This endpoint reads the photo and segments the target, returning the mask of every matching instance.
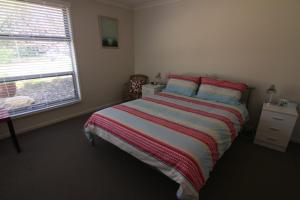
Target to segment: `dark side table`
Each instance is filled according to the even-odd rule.
[[[15,131],[12,120],[8,111],[9,110],[3,109],[5,108],[0,108],[0,123],[7,123],[11,137],[11,138],[16,149],[19,154],[21,151],[20,147]]]

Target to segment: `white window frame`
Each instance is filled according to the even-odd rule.
[[[68,42],[70,49],[72,65],[72,71],[66,72],[51,73],[45,74],[41,76],[41,74],[37,75],[18,76],[6,78],[3,80],[0,79],[0,83],[5,83],[17,81],[37,79],[52,77],[59,77],[68,75],[72,76],[75,94],[75,98],[69,99],[60,100],[56,102],[47,103],[47,106],[43,106],[43,104],[39,104],[31,106],[31,109],[27,108],[21,108],[13,110],[11,117],[16,118],[36,114],[42,112],[51,110],[57,108],[69,106],[78,103],[82,100],[81,96],[79,79],[77,66],[76,55],[74,45],[73,34],[71,20],[71,14],[70,10],[71,6],[69,2],[49,0],[47,1],[33,0],[16,0],[18,1],[31,3],[45,6],[54,7],[62,9],[65,19],[64,28],[65,26],[66,37],[37,36],[17,35],[5,35],[0,33],[0,40],[22,40],[29,41],[27,40],[40,41],[51,41],[55,42],[64,41]]]

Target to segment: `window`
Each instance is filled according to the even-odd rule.
[[[30,113],[76,102],[80,100],[79,88],[77,80],[76,65],[73,47],[72,33],[70,28],[69,7],[65,5],[38,3],[26,1],[14,0],[0,0],[0,106],[9,109],[10,113],[14,116]]]

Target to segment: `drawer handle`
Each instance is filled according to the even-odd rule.
[[[277,131],[276,132],[280,131],[280,130],[276,128],[270,127],[269,129],[273,131]]]
[[[269,141],[271,141],[276,142],[277,140],[278,139],[267,137],[269,138],[265,138]]]
[[[283,121],[284,119],[276,117],[273,117],[273,119],[279,121]]]

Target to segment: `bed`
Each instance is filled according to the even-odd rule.
[[[186,96],[168,92],[161,92],[156,95],[150,96],[104,109],[93,114],[85,124],[85,132],[91,143],[97,136],[111,143],[145,163],[155,168],[179,184],[179,188],[177,192],[177,198],[185,200],[198,200],[199,191],[204,185],[217,162],[230,146],[237,136],[243,125],[248,118],[248,113],[245,104],[233,105]]]

